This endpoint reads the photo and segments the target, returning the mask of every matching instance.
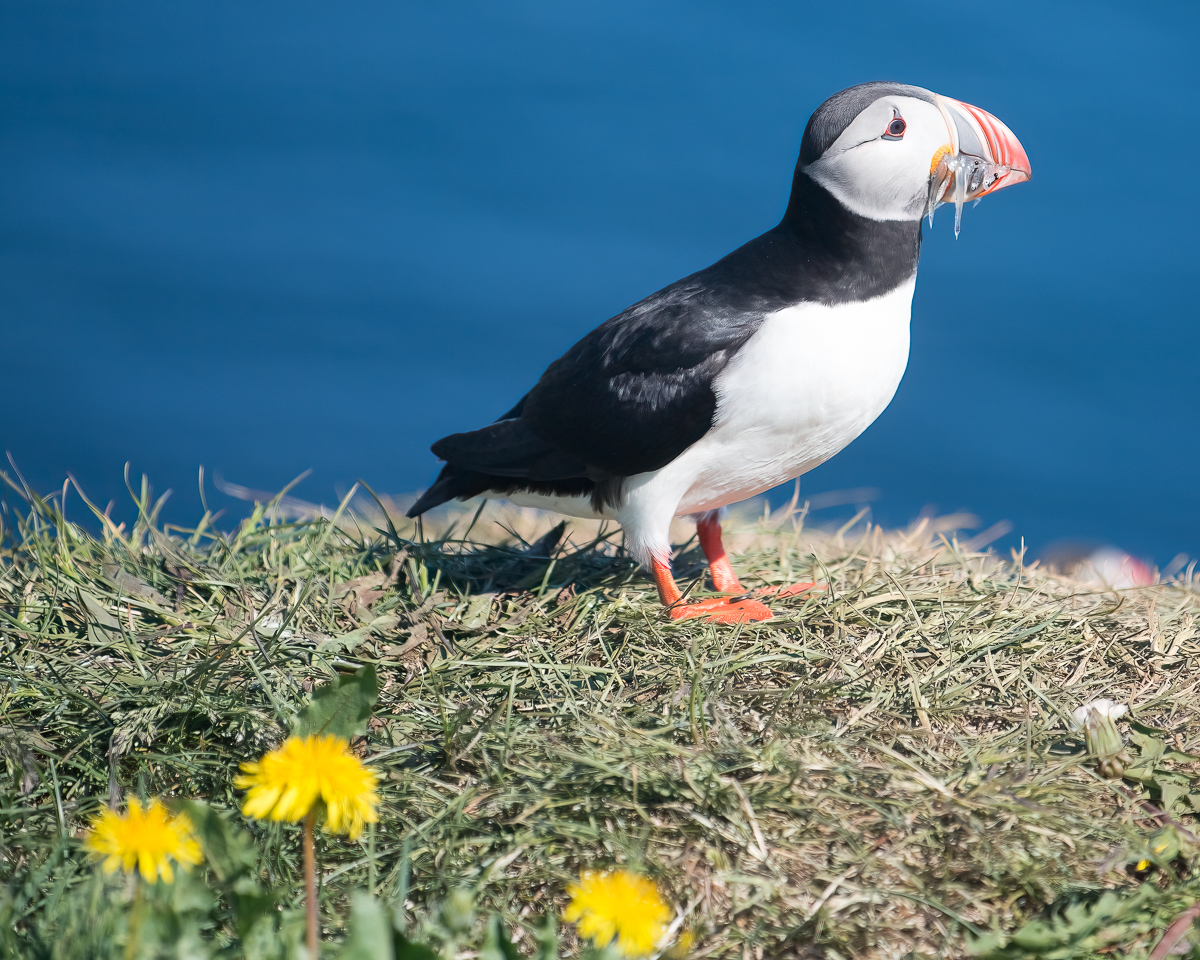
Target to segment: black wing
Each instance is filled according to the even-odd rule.
[[[597,494],[597,484],[611,491],[613,480],[663,467],[710,429],[716,408],[713,380],[761,323],[764,311],[739,309],[704,280],[705,270],[652,295],[596,328],[550,366],[534,387],[505,417],[479,430],[449,436],[432,445],[434,454],[447,462],[437,480],[409,513],[414,516],[453,497],[463,498],[490,491],[509,493],[520,489],[559,494]]]
[[[763,313],[734,310],[697,278],[687,278],[637,304],[595,329],[550,366],[522,403],[521,421],[533,434],[564,455],[585,463],[594,479],[629,476],[661,468],[710,430],[716,409],[715,378],[762,322]]]

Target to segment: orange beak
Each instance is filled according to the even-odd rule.
[[[1026,151],[1013,133],[1002,121],[978,107],[940,95],[935,95],[937,104],[946,120],[951,140],[951,156],[963,155],[981,160],[991,167],[989,175],[970,185],[973,189],[968,189],[965,199],[973,200],[1000,189],[1031,179],[1031,166]]]

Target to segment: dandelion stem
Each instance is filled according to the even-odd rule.
[[[130,932],[130,937],[126,945],[125,956],[127,960],[133,960],[140,952],[140,942],[145,910],[143,891],[144,882],[139,874],[133,874],[133,881],[135,885],[134,901],[131,913]]]
[[[314,827],[316,816],[315,806],[304,819],[303,838],[306,896],[307,926],[307,943],[310,960],[319,960],[319,938],[314,835]]]

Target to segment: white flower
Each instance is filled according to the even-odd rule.
[[[1076,709],[1073,713],[1073,717],[1077,725],[1081,728],[1085,728],[1090,714],[1095,714],[1097,718],[1103,718],[1115,720],[1129,713],[1127,706],[1106,698],[1102,698],[1090,702]]]
[[[1105,777],[1115,779],[1123,776],[1127,765],[1133,760],[1125,748],[1122,737],[1116,726],[1115,720],[1128,713],[1128,707],[1108,699],[1098,699],[1078,708],[1072,716],[1084,733],[1088,753],[1096,758],[1098,772]]]

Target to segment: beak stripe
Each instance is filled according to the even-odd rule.
[[[999,177],[998,185],[987,191],[1029,180],[1031,175],[1029,159],[1023,147],[1009,128],[992,114],[966,102],[942,97],[939,104],[950,107],[949,111],[942,109],[949,125],[956,127],[961,143],[957,148],[962,152],[973,154],[978,149],[985,151],[984,159],[991,163],[1007,167],[1009,171]],[[973,139],[982,141],[977,144],[965,143]]]
[[[995,161],[1006,166],[1012,166],[1012,159],[1007,149],[1006,137],[996,128],[991,115],[967,103],[962,103],[978,124],[982,127],[989,144],[996,153]]]

